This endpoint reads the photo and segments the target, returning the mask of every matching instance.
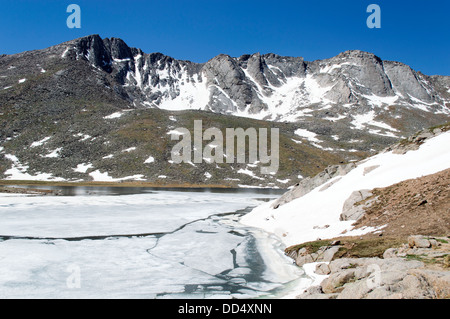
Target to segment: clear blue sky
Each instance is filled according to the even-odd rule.
[[[102,37],[120,37],[130,46],[141,48],[145,53],[160,52],[178,59],[204,62],[221,53],[237,56],[248,53],[273,53],[289,56],[301,56],[309,61],[331,57],[350,49],[357,49],[372,52],[385,60],[401,61],[426,74],[450,75],[450,0],[409,1],[405,0],[325,0],[321,1],[283,0],[261,1],[211,0],[131,0],[127,1],[107,0],[52,0],[48,1],[30,0],[0,0],[0,53],[12,54],[28,50],[40,49],[89,34],[98,34]],[[66,25],[66,7],[73,2],[81,7],[81,29],[69,29]],[[371,2],[381,6],[381,29],[369,29],[366,25],[367,14],[366,9]]]

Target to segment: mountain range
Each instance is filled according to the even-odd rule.
[[[233,57],[221,54],[204,63],[178,60],[160,53],[145,53],[140,49],[130,47],[121,39],[91,35],[40,50],[0,56],[0,174],[3,179],[33,179],[55,181],[115,181],[134,180],[164,184],[202,184],[234,186],[286,187],[305,177],[316,174],[329,165],[364,158],[421,129],[450,121],[450,76],[428,76],[400,62],[384,61],[372,53],[354,50],[345,52],[326,60],[306,61],[300,57],[285,57],[274,54],[256,54]],[[171,141],[169,132],[179,127],[192,128],[194,119],[202,119],[206,128],[280,127],[280,170],[276,176],[260,176],[258,163],[224,165],[207,163],[174,165],[170,160]]]

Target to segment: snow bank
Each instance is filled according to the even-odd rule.
[[[121,178],[114,178],[110,176],[109,176],[108,172],[106,172],[102,173],[100,170],[96,170],[88,174],[93,178],[94,181],[107,182],[118,182],[130,180],[133,181],[145,181],[144,176],[145,175],[139,174],[125,177]]]
[[[335,237],[346,231],[346,235],[359,235],[376,229],[370,228],[351,231],[353,221],[340,221],[339,218],[345,201],[353,191],[364,189],[372,189],[378,187],[386,187],[405,180],[432,174],[450,168],[450,131],[430,139],[417,150],[408,152],[402,155],[389,152],[379,154],[363,161],[354,169],[344,176],[334,178],[328,182],[331,186],[327,188],[321,185],[304,196],[279,207],[275,210],[269,207],[273,202],[266,203],[256,208],[240,220],[243,224],[264,229],[276,235],[288,246],[314,240]],[[369,167],[377,167],[367,173]]]

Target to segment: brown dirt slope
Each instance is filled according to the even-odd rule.
[[[385,188],[378,188],[373,190],[373,196],[367,199],[377,197],[376,201],[366,209],[365,215],[354,224],[358,228],[364,226],[378,226],[387,225],[383,230],[383,236],[404,237],[415,234],[434,236],[446,236],[450,235],[450,168],[438,173],[414,179],[404,181]]]

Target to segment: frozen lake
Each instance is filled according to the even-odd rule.
[[[168,190],[117,188],[88,188],[72,187],[63,189],[66,196],[33,196],[0,194],[0,298],[258,298],[282,297],[298,281],[302,271],[283,255],[283,248],[278,240],[259,230],[246,227],[239,223],[239,217],[264,201],[280,196],[275,192],[264,190]]]

